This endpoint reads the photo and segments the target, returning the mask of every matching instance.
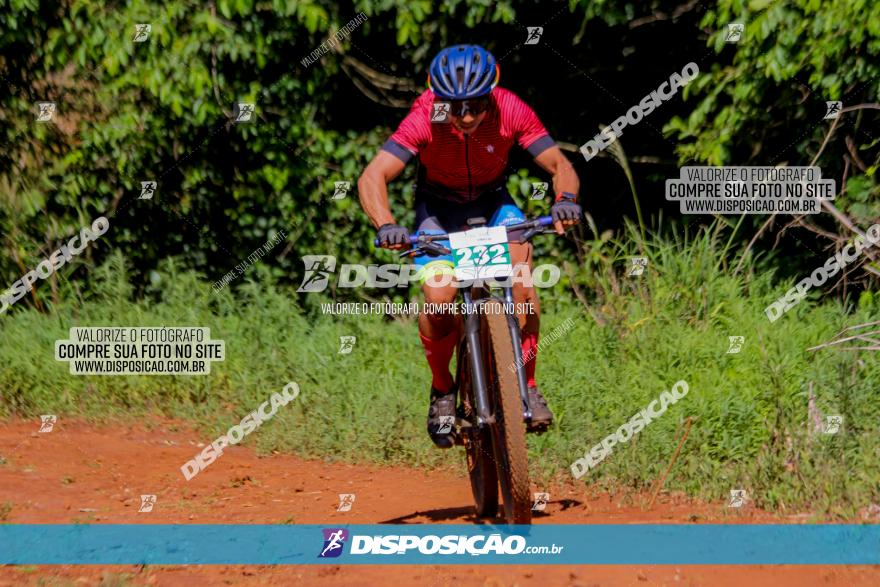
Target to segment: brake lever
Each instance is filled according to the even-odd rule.
[[[398,254],[402,257],[409,256],[415,256],[422,253],[432,254],[438,256],[448,255],[451,254],[451,250],[441,245],[428,241]]]
[[[432,252],[440,256],[447,255],[451,254],[451,250],[445,247],[434,242],[426,242],[422,247],[422,249],[428,252]]]
[[[532,227],[523,232],[519,240],[524,242],[529,240],[536,235],[543,232],[543,227]]]
[[[401,257],[414,256],[423,252],[423,248],[420,246],[419,246],[399,252],[398,255]]]

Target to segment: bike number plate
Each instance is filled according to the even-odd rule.
[[[460,281],[494,278],[504,278],[512,275],[512,266],[510,257],[506,227],[481,227],[462,232],[452,233],[448,235],[453,255],[455,270],[455,277]]]

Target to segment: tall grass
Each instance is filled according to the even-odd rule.
[[[877,309],[871,302],[854,309],[833,301],[806,300],[772,325],[762,309],[791,285],[773,283],[771,273],[758,271],[749,259],[737,276],[727,268],[721,234],[714,229],[645,240],[633,226],[626,241],[598,237],[570,273],[580,296],[544,292],[542,330],[546,333],[572,316],[576,326],[538,355],[538,380],[558,419],[553,432],[529,439],[534,476],[542,483],[554,475],[568,476],[569,465],[681,378],[689,383],[690,393],[584,477],[586,483],[612,487],[647,487],[663,473],[678,443],[684,420],[693,418],[692,430],[665,485],[705,499],[722,499],[733,488],[745,488],[763,508],[810,508],[847,515],[872,502],[880,502],[880,416],[875,395],[880,383],[880,363],[876,354],[828,349],[806,352],[847,326],[877,317]],[[157,277],[158,286],[144,296],[133,296],[120,255],[92,272],[96,294],[83,298],[72,295],[48,314],[16,310],[0,322],[0,416],[47,414],[127,422],[153,412],[194,422],[209,442],[291,380],[300,383],[301,395],[244,442],[259,449],[289,451],[310,457],[426,466],[461,465],[461,453],[433,449],[423,429],[430,378],[413,320],[391,320],[375,316],[332,317],[303,311],[294,292],[276,286],[258,266],[252,273],[256,280],[214,295],[209,282],[168,262]],[[226,340],[227,358],[207,376],[71,376],[66,363],[54,362],[54,340],[65,338],[71,326],[163,326],[210,326],[212,337]],[[809,435],[807,425],[807,388],[811,381],[823,412],[845,417],[838,435]],[[620,263],[633,253],[647,255],[650,262],[644,276],[627,278]],[[727,355],[728,335],[745,336],[743,352]],[[357,336],[352,354],[338,354],[341,335]]]

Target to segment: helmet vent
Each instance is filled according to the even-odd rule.
[[[429,75],[435,95],[441,99],[456,100],[476,98],[490,93],[498,82],[497,63],[493,55],[483,48],[475,45],[457,45],[442,50],[436,55],[430,66]]]

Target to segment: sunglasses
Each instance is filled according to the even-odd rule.
[[[478,115],[488,110],[490,103],[488,96],[474,99],[453,101],[449,102],[450,106],[450,113],[454,116],[461,117],[468,113],[474,115]]]

